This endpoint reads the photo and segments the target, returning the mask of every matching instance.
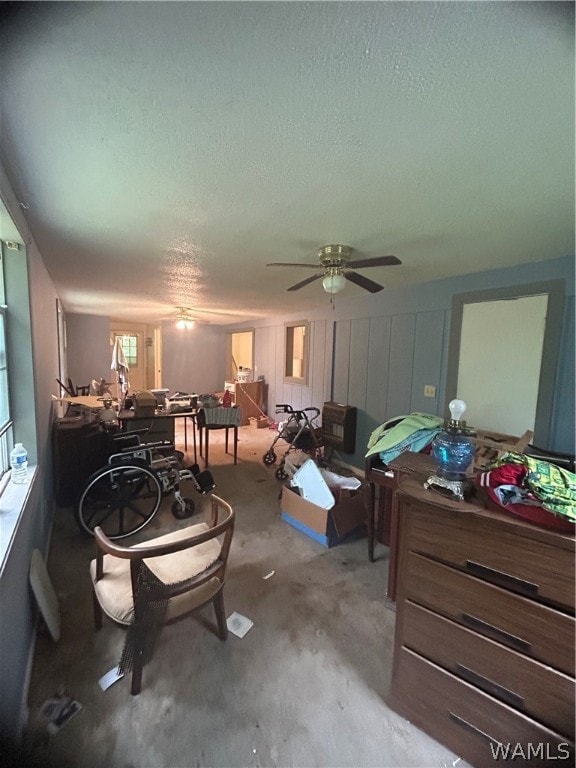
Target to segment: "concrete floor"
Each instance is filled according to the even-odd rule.
[[[93,542],[79,533],[70,508],[57,511],[48,566],[61,606],[62,638],[54,644],[40,626],[29,695],[30,727],[25,741],[41,765],[77,768],[219,768],[271,766],[331,767],[349,766],[465,768],[465,763],[388,708],[386,701],[391,672],[395,613],[386,605],[387,549],[378,545],[378,562],[368,563],[366,537],[357,537],[328,550],[280,520],[279,493],[281,485],[260,459],[273,440],[274,432],[241,427],[238,465],[223,451],[223,431],[211,433],[211,468],[217,483],[217,493],[234,505],[238,516],[225,595],[227,615],[237,610],[255,623],[243,640],[231,634],[224,644],[215,635],[212,608],[163,630],[153,660],[144,670],[142,694],[132,698],[126,677],[103,693],[97,680],[119,662],[125,632],[106,619],[102,631],[94,633],[88,565],[93,553]],[[38,707],[60,689],[77,699],[84,707],[55,735],[49,737],[37,717]],[[199,520],[175,520],[166,502],[154,520],[131,543]],[[200,507],[204,502],[192,489],[188,491]]]

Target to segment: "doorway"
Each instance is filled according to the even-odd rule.
[[[226,368],[226,380],[233,381],[238,378],[238,372],[240,368],[253,370],[254,344],[254,330],[251,329],[243,331],[228,333],[228,350]]]
[[[110,326],[110,346],[111,354],[116,338],[120,340],[128,367],[129,392],[134,392],[148,389],[147,383],[148,367],[145,346],[145,336],[146,326],[138,324],[130,324],[113,322]]]

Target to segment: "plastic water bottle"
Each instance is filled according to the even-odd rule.
[[[28,479],[28,470],[27,451],[21,443],[16,443],[10,454],[11,476],[12,482],[19,484],[27,483]]]

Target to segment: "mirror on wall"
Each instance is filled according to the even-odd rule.
[[[528,429],[534,432],[533,443],[546,448],[549,443],[555,377],[559,350],[564,298],[564,283],[560,280],[523,286],[480,291],[457,295],[453,298],[448,362],[446,410],[449,402],[457,396],[467,402],[466,421],[476,428],[520,436]]]
[[[284,382],[291,383],[307,384],[308,374],[309,327],[308,321],[299,321],[285,324],[285,349]]]

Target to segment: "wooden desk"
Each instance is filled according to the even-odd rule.
[[[369,457],[366,463],[365,476],[370,486],[370,506],[367,525],[369,556],[370,562],[374,562],[374,546],[376,540],[389,547],[389,565],[387,598],[395,603],[396,593],[398,542],[398,506],[396,495],[400,474],[416,474],[424,478],[434,470],[435,466],[433,459],[428,454],[416,453],[406,451],[387,465],[383,464],[377,455]]]

